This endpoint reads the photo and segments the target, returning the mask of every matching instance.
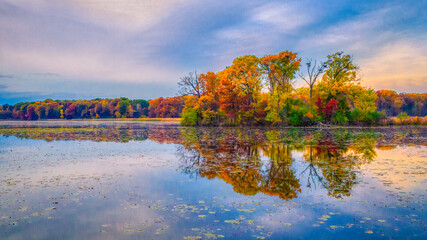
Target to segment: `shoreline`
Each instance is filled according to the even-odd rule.
[[[151,119],[72,119],[68,120],[64,119],[29,120],[0,120],[0,128],[11,128],[34,127],[48,128],[53,127],[86,127],[89,125],[98,126],[104,124],[140,124],[167,125],[183,127],[206,128],[255,128],[278,129],[293,129],[297,128],[302,129],[317,129],[321,130],[328,129],[367,129],[390,128],[422,128],[427,127],[427,124],[404,124],[370,125],[332,125],[324,124],[320,125],[304,126],[266,125],[221,125],[217,126],[211,125],[198,125],[194,126],[182,125],[180,123],[180,118],[153,118]]]

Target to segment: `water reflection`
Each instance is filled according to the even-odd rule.
[[[392,149],[397,146],[404,145],[425,145],[426,128],[413,128],[389,129],[385,128],[371,129],[276,129],[254,128],[199,128],[156,125],[152,126],[136,125],[126,126],[105,126],[101,128],[96,126],[43,128],[34,127],[12,128],[0,128],[0,134],[6,136],[14,136],[27,139],[42,139],[47,141],[62,140],[127,142],[132,141],[144,141],[148,139],[158,143],[177,144],[176,154],[180,163],[179,170],[193,178],[200,177],[210,179],[218,178],[233,186],[235,192],[245,195],[253,195],[260,193],[278,197],[285,200],[296,198],[301,191],[301,178],[306,177],[306,188],[315,188],[320,187],[327,190],[328,195],[337,198],[349,197],[353,188],[358,182],[358,170],[362,165],[372,162],[376,156],[376,149]],[[294,166],[295,159],[293,154],[302,153],[305,166],[298,174]]]
[[[375,148],[377,134],[361,132],[334,132],[330,131],[307,133],[301,130],[282,131],[274,130],[263,132],[256,130],[250,133],[237,129],[227,129],[223,131],[206,131],[190,129],[183,129],[182,134],[182,146],[177,153],[182,161],[182,168],[185,173],[194,174],[209,178],[219,178],[232,185],[235,191],[247,195],[253,195],[260,192],[287,200],[294,198],[301,192],[300,182],[292,166],[294,161],[293,152],[302,152],[307,166],[301,173],[308,172],[308,187],[321,186],[328,190],[329,195],[338,198],[349,196],[353,187],[357,182],[357,170],[360,165],[371,161],[376,157]]]

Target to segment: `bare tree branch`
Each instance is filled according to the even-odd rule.
[[[199,76],[196,71],[192,72],[189,72],[188,75],[181,77],[181,81],[178,83],[179,89],[179,94],[182,95],[191,95],[195,96],[199,98],[202,94],[201,86]]]

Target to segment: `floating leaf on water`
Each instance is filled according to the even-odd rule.
[[[201,236],[187,236],[185,237],[184,238],[184,239],[189,240],[203,239],[202,238]]]
[[[287,226],[291,226],[293,224],[289,223],[283,223],[283,225]]]
[[[383,223],[387,221],[385,220],[378,220],[379,222],[383,222]]]
[[[127,228],[131,228],[131,225],[126,225],[123,227]]]
[[[41,216],[42,214],[43,213],[35,212],[31,215],[34,216]]]
[[[238,221],[234,220],[226,220],[223,222],[227,223],[238,224],[240,224]]]
[[[367,217],[362,218],[365,220],[371,220],[371,218]]]
[[[204,235],[209,238],[224,238],[224,235],[215,234],[207,233]]]
[[[251,213],[255,211],[255,209],[238,209],[238,211],[244,212]]]
[[[374,233],[373,232],[372,230],[368,230],[366,231],[365,232],[365,233],[370,234]]]
[[[205,203],[203,200],[201,200],[197,202],[200,203],[202,204]]]
[[[124,232],[132,232],[132,229],[125,229]]]
[[[199,228],[193,228],[190,230],[195,231],[199,231],[201,229]]]
[[[108,227],[112,226],[110,225],[112,224],[103,224],[102,226],[103,228]]]
[[[248,224],[253,224],[253,220],[247,220]]]
[[[199,218],[205,218],[207,216],[205,215],[198,215]]]

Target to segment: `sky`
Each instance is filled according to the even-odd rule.
[[[400,92],[427,93],[427,15],[423,10],[427,9],[427,1],[342,0],[328,1],[316,0],[310,1],[222,0],[0,0],[0,104],[51,99],[84,99],[126,97],[133,99],[150,99],[177,95],[177,82],[188,72],[196,70],[200,73],[210,71],[217,72],[230,65],[235,57],[251,54],[260,57],[286,50],[297,52],[303,63],[309,58],[324,62],[328,54],[340,51],[352,55],[359,68],[363,85],[379,90],[388,89]],[[304,81],[297,79],[296,87],[303,86]]]

